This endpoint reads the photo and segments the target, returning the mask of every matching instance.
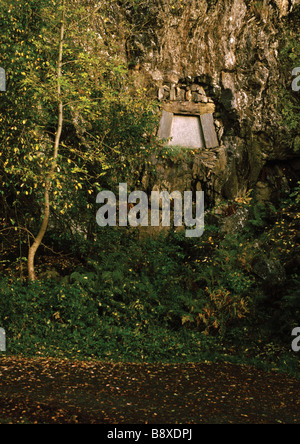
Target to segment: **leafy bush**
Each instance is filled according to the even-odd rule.
[[[263,345],[272,343],[286,347],[285,342],[290,340],[290,332],[299,320],[299,269],[297,265],[299,254],[299,243],[297,239],[298,192],[298,187],[276,207],[267,208],[252,202],[249,208],[250,220],[245,231],[225,235],[217,226],[207,225],[203,237],[195,239],[186,238],[183,233],[170,232],[155,239],[138,240],[132,230],[111,228],[99,230],[97,240],[90,248],[89,258],[59,283],[52,281],[37,282],[27,285],[17,280],[1,279],[0,284],[0,325],[7,330],[9,350],[14,353],[63,355],[115,360],[145,361],[185,361],[208,359],[225,352],[249,349],[257,356],[263,356]],[[263,280],[256,272],[257,257],[276,262],[285,272],[287,277],[282,288],[268,289]],[[76,241],[73,246],[76,252]]]
[[[4,327],[7,333],[9,353],[37,354],[61,356],[125,360],[137,361],[178,360],[192,359],[197,360],[203,357],[202,352],[213,354],[208,344],[212,344],[213,340],[207,340],[200,332],[189,332],[184,329],[175,331],[165,325],[160,325],[156,310],[146,301],[133,298],[127,305],[104,291],[101,295],[95,291],[95,281],[92,274],[86,276],[73,273],[74,284],[56,284],[52,282],[24,284],[20,281],[10,282],[6,279],[1,282],[0,296],[1,302],[0,325]]]

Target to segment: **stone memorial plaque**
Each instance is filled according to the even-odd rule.
[[[173,118],[173,113],[167,112],[168,111],[163,111],[161,121],[159,130],[158,134],[159,138],[164,139],[169,139],[171,130]]]
[[[161,139],[171,139],[168,144],[170,146],[180,146],[186,148],[198,149],[203,148],[209,149],[218,147],[219,143],[215,127],[213,115],[214,104],[210,103],[206,104],[197,104],[190,102],[183,102],[181,103],[175,103],[165,104],[158,133],[158,137]]]
[[[4,69],[2,68],[0,68],[0,90],[1,92],[5,92],[6,90],[6,73]]]
[[[188,148],[200,148],[205,147],[204,142],[199,116],[194,116],[174,115],[171,130],[170,137],[173,139],[169,142],[171,146],[176,146],[176,145]]]
[[[218,146],[219,146],[219,144],[215,128],[213,116],[212,114],[208,113],[209,114],[204,114],[200,116],[205,142],[206,149],[207,148],[214,148]]]

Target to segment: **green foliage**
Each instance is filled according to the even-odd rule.
[[[299,40],[295,34],[291,29],[284,37],[282,43],[282,45],[280,53],[281,62],[285,64],[285,68],[289,70],[292,61],[292,67],[296,67],[300,66],[300,58],[299,54],[300,46]]]
[[[105,228],[97,231],[97,241],[87,245],[81,240],[73,239],[75,252],[83,247],[83,256],[88,258],[84,264],[62,279],[60,283],[51,280],[28,285],[16,280],[2,279],[0,287],[0,325],[7,330],[9,341],[9,352],[112,360],[181,362],[220,359],[254,362],[257,366],[267,361],[277,366],[294,368],[294,361],[290,355],[291,329],[299,323],[299,271],[297,263],[299,252],[296,230],[299,204],[299,186],[276,207],[268,208],[249,200],[250,223],[244,232],[225,235],[217,226],[207,225],[203,237],[196,239],[185,238],[184,233],[172,233],[140,242],[130,229]],[[286,279],[281,287],[260,278],[256,273],[257,257],[280,263],[285,269]]]
[[[162,159],[170,159],[176,161],[186,161],[191,160],[195,153],[193,150],[185,148],[179,145],[165,145],[167,146],[163,146],[158,152],[157,155]]]
[[[292,96],[291,89],[291,85],[288,89],[284,89],[279,91],[278,95],[279,99],[278,101],[280,108],[280,115],[279,124],[283,125],[288,131],[292,131],[295,135],[299,134],[300,122],[299,116],[300,114],[300,109],[299,100]]]
[[[74,273],[71,277],[72,284],[56,284],[52,282],[35,283],[25,286],[20,282],[11,283],[6,280],[2,281],[0,290],[1,304],[0,323],[6,330],[8,339],[8,351],[12,353],[35,354],[75,357],[90,357],[107,359],[139,361],[143,360],[154,361],[198,359],[209,355],[209,344],[213,344],[212,340],[206,339],[198,332],[174,331],[160,324],[156,317],[158,312],[146,301],[133,298],[125,304],[117,293],[112,296],[113,284],[120,284],[121,273],[103,273],[103,289],[100,295],[96,285],[97,279],[95,273]]]
[[[287,79],[282,88],[279,90],[278,95],[279,114],[281,117],[279,123],[285,127],[289,131],[296,135],[299,134],[300,124],[300,111],[299,94],[292,93],[292,72],[294,68],[300,66],[300,45],[298,36],[299,8],[292,14],[295,16],[295,29],[291,28],[288,32],[283,34],[280,43],[280,50],[279,54],[280,60],[280,66],[282,74],[282,78]],[[297,20],[296,15],[298,15],[298,23]]]
[[[122,180],[138,182],[148,156],[154,152],[164,160],[187,160],[192,152],[176,147],[162,147],[152,134],[157,124],[156,104],[146,98],[147,91],[131,75],[121,56],[123,50],[112,36],[117,25],[106,2],[98,3],[96,15],[91,2],[65,2],[68,7],[61,86],[65,120],[58,162],[52,185],[52,227],[45,239],[57,251],[63,251],[82,261],[82,267],[73,266],[73,271],[60,282],[48,281],[27,285],[20,281],[4,278],[0,283],[0,325],[7,330],[10,352],[136,360],[197,360],[221,351],[224,341],[257,343],[267,336],[269,345],[288,335],[299,319],[299,240],[297,236],[300,197],[299,186],[277,206],[248,200],[242,203],[249,211],[249,222],[243,233],[223,234],[218,226],[208,226],[200,239],[187,239],[179,232],[140,242],[130,230],[104,229],[95,228],[95,194],[103,188],[113,189]],[[8,234],[9,254],[0,259],[0,266],[21,267],[30,236],[41,216],[45,175],[51,166],[54,135],[57,123],[56,67],[61,1],[17,0],[11,3],[0,1],[1,44],[2,50],[0,63],[6,70],[8,77],[8,92],[1,95],[0,112],[0,162],[1,232]],[[118,25],[122,28],[133,67],[138,57],[138,47],[130,47],[132,28],[127,23],[139,17],[138,26],[143,27],[156,19],[147,12],[147,1],[127,0],[126,4],[133,15],[120,18]],[[299,102],[287,82],[280,86],[279,97],[281,124],[296,137],[299,132]],[[287,275],[283,288],[275,288],[255,273],[254,261],[257,256],[278,261]],[[283,36],[280,49],[283,78],[288,79],[294,66],[298,66],[299,42],[292,32]],[[172,1],[167,4],[174,14],[183,12],[181,6]],[[253,2],[254,13],[260,16],[261,2]]]
[[[254,233],[262,233],[267,225],[275,221],[276,219],[277,210],[271,202],[264,202],[266,203],[258,202],[254,202],[250,209],[249,220],[249,229],[254,231]]]
[[[300,203],[300,181],[298,181],[297,185],[294,189],[292,193],[290,194],[289,199],[290,199],[289,204],[293,206],[294,205],[298,206]]]
[[[142,165],[156,144],[153,131],[157,121],[155,110],[156,104],[145,99],[145,88],[136,87],[120,54],[120,48],[116,43],[98,24],[107,22],[109,11],[104,4],[97,7],[97,15],[93,4],[65,1],[66,15],[66,25],[63,52],[63,73],[61,84],[64,119],[57,167],[53,176],[51,192],[51,220],[58,220],[63,230],[72,229],[72,225],[87,225],[94,216],[95,194],[105,187],[110,187],[134,175],[138,165]],[[7,8],[7,3],[0,2],[1,43],[2,49],[0,64],[7,71],[8,83],[7,93],[1,95],[0,112],[0,140],[1,144],[0,159],[0,193],[2,197],[1,206],[8,222],[12,217],[18,219],[18,225],[35,234],[40,223],[41,211],[44,201],[45,180],[52,164],[54,136],[57,126],[57,67],[59,32],[62,2],[58,0],[46,1],[29,0],[25,2],[16,1]]]

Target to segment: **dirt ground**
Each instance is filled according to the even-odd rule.
[[[89,361],[85,362],[42,358],[30,359],[18,357],[0,356],[0,423],[51,424],[225,424],[249,424],[300,423],[300,408],[299,381],[276,372],[265,372],[248,366],[225,363],[187,364],[140,364],[108,363]]]

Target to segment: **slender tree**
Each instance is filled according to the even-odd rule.
[[[152,133],[158,119],[153,112],[155,104],[145,98],[148,91],[133,80],[125,60],[122,39],[117,38],[117,28],[126,27],[121,15],[117,12],[118,4],[117,0],[93,1],[65,0],[17,0],[7,9],[4,0],[0,0],[0,21],[5,32],[2,37],[3,52],[0,56],[0,63],[7,71],[9,89],[0,105],[0,176],[1,186],[0,193],[7,216],[15,228],[28,235],[28,274],[30,281],[37,278],[35,266],[37,252],[44,239],[51,220],[73,232],[76,226],[83,227],[87,219],[95,221],[93,206],[97,192],[104,186],[136,174],[136,163],[138,158],[147,156],[153,143]],[[18,216],[12,218],[12,207]],[[62,235],[68,230],[62,230]]]
[[[35,280],[36,276],[34,262],[36,252],[40,245],[46,232],[48,226],[50,214],[50,194],[52,183],[56,168],[63,125],[63,106],[61,86],[64,41],[65,29],[65,3],[63,0],[62,5],[62,15],[60,29],[58,58],[57,63],[57,89],[58,111],[58,123],[55,136],[53,156],[50,170],[47,174],[45,181],[44,202],[44,214],[42,224],[38,233],[38,234],[29,249],[28,258],[28,276],[30,280]]]

